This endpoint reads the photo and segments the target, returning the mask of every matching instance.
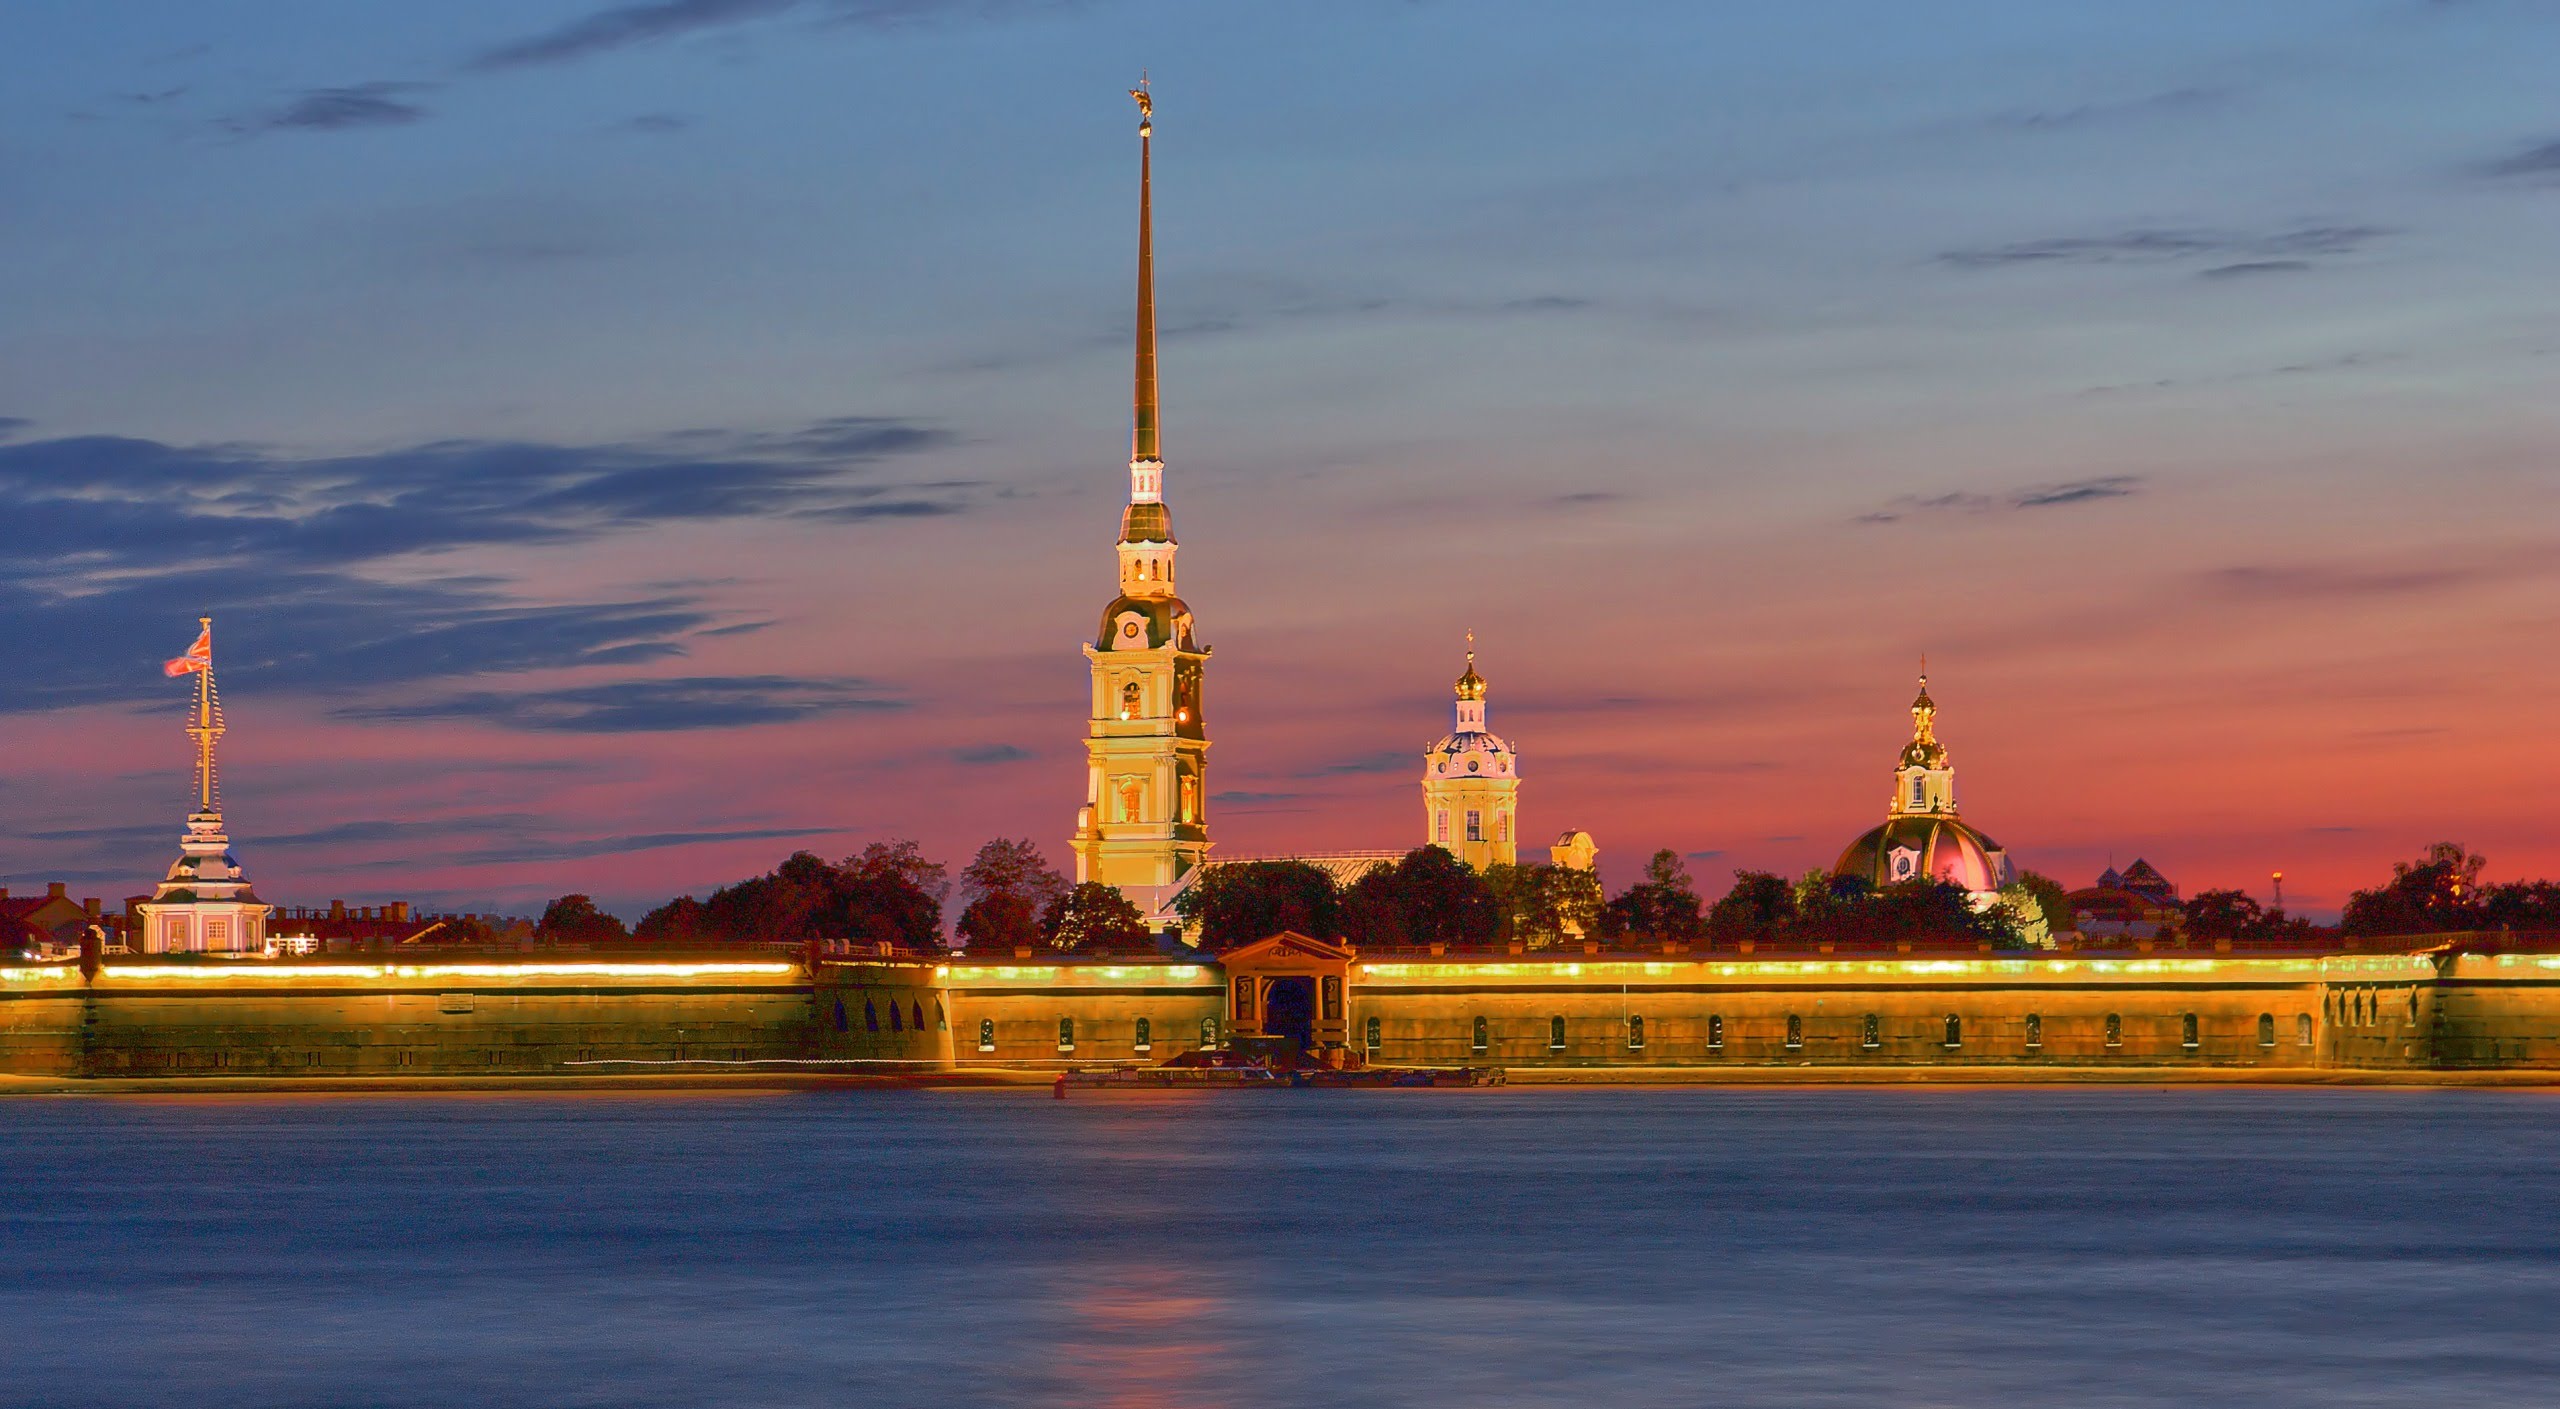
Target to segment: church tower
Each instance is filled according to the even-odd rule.
[[[1466,671],[1456,683],[1455,729],[1426,752],[1423,786],[1425,810],[1425,844],[1441,846],[1480,872],[1495,864],[1516,864],[1517,757],[1511,743],[1489,732],[1486,723],[1486,681],[1477,673],[1470,632]]]
[[[150,899],[135,906],[143,930],[133,941],[143,952],[261,952],[265,944],[265,924],[273,908],[260,900],[230,850],[220,806],[216,747],[226,728],[213,672],[211,619],[200,618],[200,635],[186,653],[163,666],[167,676],[196,675],[196,690],[186,731],[195,745],[196,806],[187,819],[180,854]]]
[[[1077,881],[1114,885],[1145,913],[1157,914],[1176,886],[1201,864],[1210,846],[1205,817],[1205,756],[1208,744],[1203,717],[1202,679],[1209,650],[1195,641],[1192,613],[1175,592],[1175,541],[1166,504],[1159,432],[1151,215],[1152,98],[1143,84],[1131,92],[1140,110],[1141,179],[1130,491],[1117,544],[1118,594],[1103,611],[1097,636],[1084,646],[1091,672],[1087,793],[1073,841]]]

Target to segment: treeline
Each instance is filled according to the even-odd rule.
[[[1317,865],[1285,860],[1215,866],[1176,903],[1199,947],[1215,954],[1286,930],[1349,942],[1365,950],[1429,949],[1460,953],[1544,949],[1588,937],[1606,942],[1766,948],[2035,947],[2075,925],[2062,885],[2029,871],[1982,909],[1959,887],[1928,879],[1881,888],[1816,869],[1792,881],[1768,871],[1737,870],[1726,894],[1708,903],[1675,851],[1658,851],[1628,889],[1608,897],[1593,873],[1550,864],[1498,865],[1479,873],[1440,847],[1424,846],[1342,885]],[[754,942],[844,940],[909,952],[1145,954],[1157,949],[1138,909],[1111,886],[1069,883],[1030,840],[988,841],[956,879],[909,840],[876,843],[836,863],[799,851],[767,874],[659,906],[629,930],[582,894],[551,901],[536,929],[540,943],[709,947]],[[2560,885],[2546,879],[2482,885],[2483,858],[2444,842],[2346,903],[2342,930],[2356,936],[2509,930],[2560,930]],[[2326,932],[2237,890],[2206,890],[2183,902],[2162,943],[2317,944]],[[945,935],[944,906],[956,893],[961,910]]]

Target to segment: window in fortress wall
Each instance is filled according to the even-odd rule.
[[[2025,1046],[2030,1051],[2040,1050],[2042,1044],[2042,1019],[2040,1014],[2030,1012],[2025,1019]]]
[[[2189,1051],[2195,1051],[2200,1045],[2200,1026],[2198,1016],[2192,1012],[2182,1015],[2182,1046]]]
[[[1943,1046],[1951,1051],[1962,1046],[1962,1021],[1959,1015],[1949,1014],[1944,1020]]]
[[[1880,1019],[1877,1014],[1869,1013],[1862,1018],[1861,1031],[1861,1044],[1863,1049],[1871,1051],[1881,1048]]]
[[[2274,1048],[2277,1044],[2277,1033],[2275,1020],[2272,1014],[2260,1014],[2257,1022],[2259,1046],[2263,1048]]]
[[[1785,1048],[1791,1051],[1801,1050],[1803,1046],[1803,1029],[1801,1015],[1789,1014],[1786,1019]]]
[[[1566,1028],[1565,1019],[1560,1015],[1551,1017],[1549,1045],[1551,1052],[1563,1052],[1566,1047]]]
[[[2108,1048],[2121,1048],[2123,1039],[2123,1026],[2120,1014],[2108,1013],[2104,1020],[2105,1044]]]
[[[1708,1036],[1707,1045],[1710,1051],[1721,1051],[1724,1045],[1725,1024],[1722,1015],[1712,1015],[1708,1018],[1707,1027]]]
[[[1057,1047],[1061,1052],[1073,1051],[1075,1047],[1074,1022],[1072,1017],[1063,1016],[1058,1019]]]
[[[1489,1050],[1489,1020],[1482,1016],[1477,1016],[1472,1021],[1471,1044],[1472,1051],[1477,1054],[1483,1054]]]
[[[2315,1045],[2315,1025],[2311,1016],[2306,1013],[2297,1015],[2296,1022],[2297,1045],[2308,1049]]]
[[[1640,1015],[1630,1015],[1628,1019],[1627,1044],[1629,1051],[1642,1051],[1646,1044],[1645,1019]]]
[[[1381,1050],[1382,1027],[1381,1019],[1374,1015],[1366,1018],[1364,1025],[1364,1045],[1367,1052],[1374,1054]]]
[[[1152,1051],[1151,1032],[1151,1022],[1149,1018],[1141,1017],[1135,1020],[1135,1027],[1133,1049],[1139,1053],[1147,1053]]]
[[[979,1025],[978,1048],[979,1052],[993,1052],[995,1048],[995,1025],[992,1019],[982,1019]]]

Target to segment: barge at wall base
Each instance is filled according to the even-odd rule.
[[[1397,1067],[1505,1067],[1518,1079],[1707,1079],[1724,1070],[1746,1079],[1976,1079],[2246,1077],[2560,1071],[2560,947],[2442,936],[2359,953],[1806,955],[1641,952],[1370,956],[1297,936],[1277,936],[1219,958],[549,958],[104,964],[0,967],[0,1075],[67,1078],[557,1077],[762,1071],[930,1074],[1152,1066],[1189,1050],[1271,1035]]]

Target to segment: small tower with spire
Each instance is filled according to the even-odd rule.
[[[1426,752],[1423,780],[1425,844],[1441,846],[1480,871],[1496,864],[1516,864],[1518,758],[1510,742],[1488,731],[1486,699],[1489,684],[1477,670],[1473,634],[1468,632],[1465,673],[1455,682],[1455,728]]]
[[[221,809],[217,755],[218,742],[227,731],[213,666],[211,617],[202,617],[199,635],[187,652],[163,665],[166,676],[194,675],[196,689],[185,730],[194,746],[194,802],[181,839],[181,853],[149,900],[136,905],[143,932],[135,938],[139,948],[152,953],[212,952],[217,953],[263,952],[266,940],[265,925],[272,908],[259,899],[230,850]]]
[[[1934,722],[1937,708],[1928,691],[1928,678],[1924,666],[1917,695],[1912,705],[1913,736],[1902,752],[1896,770],[1896,790],[1889,808],[1889,816],[1955,817],[1959,814],[1954,791],[1954,774],[1946,749],[1935,737]]]
[[[1196,643],[1192,614],[1175,589],[1175,540],[1165,499],[1157,377],[1151,198],[1152,97],[1144,80],[1130,94],[1140,108],[1141,166],[1130,488],[1117,541],[1118,593],[1104,610],[1097,635],[1085,644],[1092,684],[1087,740],[1089,782],[1072,843],[1077,881],[1115,885],[1145,913],[1162,921],[1166,901],[1206,857],[1210,844],[1205,816],[1205,730],[1202,686],[1209,649]]]

